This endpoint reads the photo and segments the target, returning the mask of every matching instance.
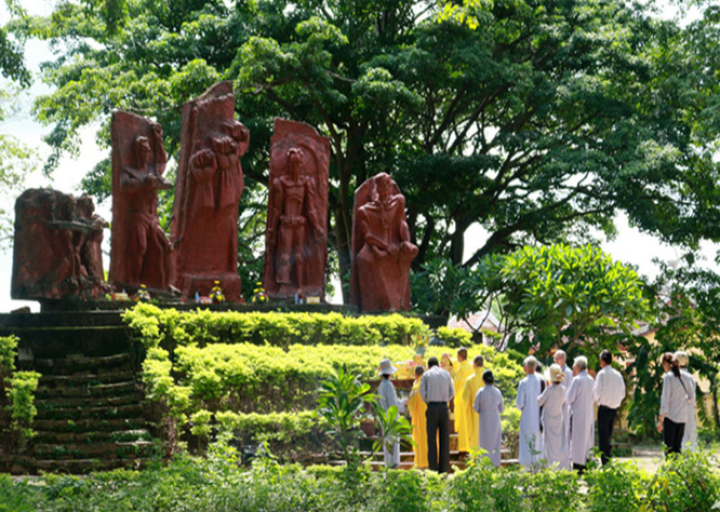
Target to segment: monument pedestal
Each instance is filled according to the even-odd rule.
[[[201,296],[209,296],[211,290],[215,285],[215,281],[219,281],[226,301],[231,302],[241,302],[242,298],[242,284],[240,276],[236,274],[219,272],[214,274],[187,274],[182,278],[183,286],[181,290],[182,294],[190,300],[194,297],[196,292]]]

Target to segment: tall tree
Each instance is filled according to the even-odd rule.
[[[0,27],[0,75],[5,79],[0,88],[0,122],[5,121],[12,112],[14,103],[21,93],[20,87],[28,86],[31,78],[23,60],[22,42],[15,40],[5,27]],[[9,134],[0,134],[0,189],[7,193],[18,190],[23,182],[26,174],[34,168],[32,160],[33,153],[13,136]],[[0,205],[0,247],[10,238],[11,221],[9,213]],[[23,13],[14,2],[7,0],[5,6],[13,13],[19,15]]]
[[[219,0],[63,0],[50,18],[17,25],[23,33],[53,39],[62,48],[56,61],[46,66],[46,78],[59,88],[36,104],[39,118],[56,125],[50,140],[58,150],[71,147],[79,127],[119,107],[156,117],[164,124],[170,152],[177,152],[180,105],[221,77],[234,79],[238,91],[237,112],[252,134],[251,148],[243,162],[253,192],[260,196],[266,183],[272,118],[279,115],[311,123],[331,139],[331,242],[337,253],[340,275],[348,274],[353,189],[379,171],[390,171],[406,195],[411,238],[420,246],[415,271],[436,257],[449,258],[453,265],[474,266],[486,254],[509,251],[525,243],[587,240],[590,226],[612,235],[614,215],[623,210],[633,224],[670,242],[692,244],[703,238],[720,239],[717,166],[709,156],[709,137],[701,137],[698,119],[711,110],[714,83],[683,78],[702,59],[690,42],[713,33],[715,22],[685,30],[673,21],[656,21],[644,5],[616,0],[504,0],[440,5],[430,0],[277,0],[223,2]],[[463,263],[466,231],[477,222],[489,232],[487,239],[470,241],[476,251]],[[98,167],[86,183],[97,194],[107,182],[108,165]]]

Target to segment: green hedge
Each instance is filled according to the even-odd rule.
[[[276,422],[275,413],[300,414],[315,408],[316,392],[321,380],[334,374],[341,368],[364,379],[376,378],[379,361],[386,357],[394,361],[409,361],[413,359],[416,343],[426,343],[431,333],[420,320],[399,315],[347,317],[334,313],[253,313],[164,310],[151,305],[141,304],[125,313],[125,318],[148,351],[142,366],[142,377],[148,398],[154,404],[155,419],[171,448],[176,448],[180,433],[187,423],[195,435],[206,437],[217,425],[217,418],[228,412],[244,415],[258,414],[266,418],[255,417],[259,426],[263,421]],[[496,382],[509,406],[514,402],[517,385],[524,374],[520,365],[510,354],[497,352],[487,345],[468,346],[470,358],[481,354],[495,373]],[[453,343],[467,345],[472,339],[462,330],[440,329],[439,334]],[[425,357],[441,357],[444,352],[456,352],[446,347],[428,347]],[[516,417],[510,407],[505,427],[508,432],[515,429]],[[285,437],[285,430],[273,427],[269,431]],[[263,436],[252,435],[256,441]]]
[[[204,408],[213,412],[228,410],[243,412],[287,412],[313,408],[320,380],[333,374],[341,368],[367,379],[376,377],[379,361],[385,357],[395,361],[411,360],[414,351],[409,347],[397,345],[379,347],[367,347],[327,345],[310,346],[292,345],[286,349],[242,343],[232,344],[217,343],[201,347],[193,345],[178,347],[172,360],[169,352],[159,347],[149,349],[143,365],[143,380],[150,400],[166,403],[174,416],[183,421],[190,415]],[[498,386],[502,390],[509,405],[514,400],[517,384],[522,376],[522,369],[504,353],[497,353],[491,347],[481,346],[469,347],[470,355],[483,354],[487,361],[487,367],[494,369]],[[440,356],[443,347],[431,347],[426,356]]]
[[[417,512],[446,510],[496,512],[545,512],[555,510],[566,512],[618,511],[629,512],[710,512],[719,500],[720,484],[717,472],[704,456],[692,455],[673,459],[651,477],[628,463],[590,470],[581,479],[574,472],[546,470],[534,473],[477,465],[444,478],[432,472],[408,471],[403,470],[372,473],[365,467],[360,469],[356,479],[349,480],[342,467],[281,465],[267,459],[258,460],[249,471],[238,467],[238,452],[226,447],[212,447],[206,458],[179,456],[165,466],[159,465],[141,472],[123,470],[81,477],[44,475],[43,482],[15,481],[6,475],[0,475],[0,511],[26,512],[38,510],[49,512],[84,510],[156,512],[249,512]]]
[[[294,344],[312,345],[329,344],[353,346],[381,345],[386,344],[411,345],[419,339],[427,340],[432,332],[421,319],[398,314],[378,315],[347,316],[337,313],[217,312],[202,310],[180,312],[174,309],[162,309],[150,304],[141,304],[123,314],[124,319],[134,331],[136,337],[147,347],[162,346],[170,350],[191,343],[200,346],[215,343],[249,343],[259,345],[268,344],[284,348]]]

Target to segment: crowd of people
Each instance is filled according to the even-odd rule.
[[[624,376],[612,366],[613,356],[607,349],[600,352],[600,369],[594,378],[588,372],[588,359],[583,356],[575,357],[571,368],[567,366],[565,351],[556,350],[553,363],[545,376],[538,360],[531,355],[523,361],[525,377],[519,382],[515,406],[521,411],[519,430],[519,463],[526,468],[545,466],[584,472],[595,441],[595,424],[598,430],[598,446],[603,466],[612,458],[612,437],[619,410],[626,396],[626,388]],[[412,420],[415,458],[415,467],[446,473],[450,471],[450,429],[451,407],[454,406],[454,424],[458,437],[458,452],[469,453],[481,450],[494,466],[500,466],[502,439],[501,415],[505,407],[501,391],[496,387],[493,372],[484,368],[483,356],[477,356],[469,363],[467,349],[462,348],[457,351],[457,363],[453,363],[448,354],[443,355],[441,363],[435,356],[428,359],[427,370],[419,364],[415,369],[415,381],[406,404]],[[662,432],[667,453],[679,452],[684,448],[694,449],[696,445],[695,410],[696,382],[687,369],[689,358],[685,352],[665,353],[661,360],[664,370],[658,428]],[[390,377],[398,370],[386,359],[381,362],[380,371],[383,377],[378,392],[382,407],[401,406]],[[397,442],[385,448],[385,461],[388,467],[400,467],[400,448]]]

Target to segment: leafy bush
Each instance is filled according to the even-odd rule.
[[[10,405],[11,413],[11,430],[24,439],[29,439],[33,434],[31,427],[32,422],[37,414],[37,410],[34,404],[34,393],[37,389],[40,377],[39,373],[31,371],[22,371],[20,372],[15,372],[10,380],[10,386],[6,391]]]
[[[664,465],[660,467],[650,482],[647,495],[647,504],[650,510],[669,512],[694,512],[702,510],[711,510],[715,504],[720,493],[720,479],[711,469],[709,460],[704,454],[687,453],[680,456],[670,455]]]
[[[622,510],[626,512],[633,512],[642,510],[642,503],[648,482],[646,475],[633,463],[622,463],[614,459],[610,466],[604,466],[588,471],[584,476],[588,489],[586,501],[587,512],[604,512],[610,510]]]
[[[463,329],[457,328],[439,327],[437,330],[438,337],[443,341],[446,346],[457,348],[469,346],[473,344],[472,338],[472,334]]]
[[[6,336],[4,337],[0,337],[0,379],[3,379],[9,376],[15,369],[15,361],[17,345],[18,341],[16,337],[12,336]]]
[[[16,371],[15,361],[18,339],[12,335],[7,337],[0,337],[0,427],[5,427],[9,435],[1,437],[0,446],[6,445],[15,451],[22,451],[26,443],[34,434],[31,425],[38,412],[34,404],[34,395],[38,385],[40,374],[35,372]]]
[[[569,512],[580,510],[580,498],[577,492],[578,476],[575,471],[540,471],[529,476],[526,492],[529,498],[530,509],[534,512],[544,512],[554,509]]]

